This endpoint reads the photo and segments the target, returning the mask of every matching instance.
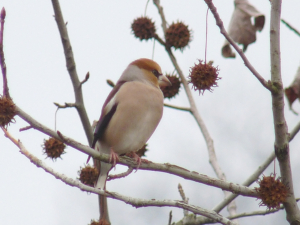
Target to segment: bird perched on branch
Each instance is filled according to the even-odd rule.
[[[162,116],[163,110],[163,94],[159,87],[172,85],[167,77],[162,74],[160,66],[152,60],[143,58],[134,61],[126,68],[115,86],[108,96],[103,106],[101,115],[95,130],[92,146],[96,150],[110,155],[110,163],[100,162],[100,171],[97,183],[95,188],[105,189],[107,175],[111,168],[116,165],[119,155],[128,153],[132,153],[139,166],[141,162],[140,158],[135,152],[139,150],[148,140],[151,136],[156,128]]]

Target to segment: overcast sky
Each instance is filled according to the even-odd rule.
[[[213,139],[218,160],[229,181],[241,184],[273,151],[274,136],[270,94],[256,79],[244,65],[241,59],[224,59],[220,54],[224,39],[215,23],[213,16],[209,12],[208,21],[208,47],[207,59],[212,60],[220,69],[219,87],[215,88],[213,93],[207,92],[200,96],[197,92],[193,92],[197,106]],[[52,102],[62,103],[74,101],[73,89],[66,69],[62,45],[54,18],[51,1],[19,0],[0,0],[0,7],[5,6],[7,15],[5,25],[4,46],[10,94],[17,105],[44,125],[54,129],[55,107]],[[68,30],[80,79],[84,79],[86,73],[90,71],[90,79],[83,87],[85,105],[91,122],[99,118],[101,107],[111,89],[106,83],[106,78],[116,82],[123,71],[131,61],[143,57],[152,58],[153,41],[141,42],[131,34],[130,25],[135,18],[144,14],[146,0],[114,1],[74,1],[61,1],[61,6]],[[82,225],[99,218],[97,197],[66,185],[29,162],[9,140],[0,134],[0,224],[56,225],[71,224]],[[216,177],[208,161],[207,149],[202,135],[194,119],[189,113],[165,108],[163,117],[156,131],[149,141],[149,151],[146,158],[154,162],[173,164],[214,177]],[[211,209],[223,199],[223,192],[219,189],[188,181],[172,175],[141,170],[123,179],[108,182],[106,189],[137,198],[181,200],[176,186],[181,183],[191,204]],[[193,31],[193,40],[183,52],[175,51],[175,55],[184,74],[188,76],[190,67],[200,59],[204,59],[206,6],[203,0],[179,1],[175,0],[169,1],[161,0],[169,24],[178,20],[188,24]],[[35,130],[18,131],[28,124],[16,116],[16,123],[9,126],[9,130],[16,138],[21,140],[28,150],[58,171],[74,179],[78,177],[77,171],[84,166],[87,156],[68,146],[62,158],[54,162],[43,155],[41,146],[46,136]],[[173,221],[179,221],[183,216],[182,209],[149,207],[137,209],[118,201],[109,199],[110,218],[113,225],[124,224],[138,225],[145,224],[167,224],[169,211],[173,210]],[[263,31],[257,35],[257,42],[249,46],[246,55],[258,72],[266,79],[270,79],[269,38],[270,1],[251,0],[254,6],[266,16],[266,22]],[[282,24],[281,31],[282,72],[284,87],[290,86],[299,65],[300,38]],[[58,111],[57,118],[57,129],[66,135],[82,143],[88,144],[76,111],[72,108]],[[296,197],[300,196],[299,151],[300,139],[297,135],[290,145],[295,193]],[[300,18],[299,10],[300,4],[298,0],[283,1],[282,17],[300,30],[299,24]],[[239,219],[242,225],[258,224],[287,224],[284,211],[273,215]],[[154,58],[162,67],[163,72],[173,72],[174,68],[162,46],[156,43],[155,47]],[[233,9],[233,1],[214,0],[226,28],[228,26]],[[258,206],[259,200],[240,197],[236,199],[238,213],[266,209]],[[154,20],[158,33],[162,37],[161,20],[155,7],[150,0],[146,14]],[[300,117],[292,113],[286,104],[285,116],[290,131],[298,122]],[[187,98],[182,88],[180,95],[168,102],[175,105],[188,106]],[[114,173],[125,171],[126,167],[118,166]],[[295,111],[300,112],[299,101],[294,104]],[[273,164],[264,174],[269,175],[273,170]],[[227,211],[223,210],[221,215],[227,215]]]

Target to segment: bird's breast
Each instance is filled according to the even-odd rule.
[[[163,94],[159,89],[151,85],[138,82],[126,82],[119,90],[115,97],[115,102],[118,104],[117,109],[110,122],[105,132],[103,141],[109,146],[113,148],[116,153],[123,154],[132,151],[136,151],[146,143],[156,128],[162,116],[163,110]]]

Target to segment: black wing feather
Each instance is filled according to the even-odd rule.
[[[112,107],[110,111],[104,116],[103,117],[97,124],[94,135],[94,139],[91,147],[94,148],[96,143],[103,135],[111,119],[116,111],[117,107],[117,103],[115,103]]]

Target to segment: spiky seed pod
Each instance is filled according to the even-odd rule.
[[[0,126],[5,127],[11,123],[11,122],[15,122],[14,116],[16,115],[16,107],[12,100],[9,98],[0,95]]]
[[[78,171],[79,178],[78,179],[84,184],[89,186],[94,187],[95,184],[98,178],[99,174],[98,170],[96,168],[92,167],[89,165],[88,165],[83,168],[80,169],[80,171]]]
[[[289,191],[287,187],[282,182],[280,178],[275,179],[277,178],[275,174],[271,174],[270,176],[263,176],[263,179],[258,180],[259,188],[255,188],[259,195],[261,199],[260,206],[267,206],[269,210],[270,209],[277,209],[279,208],[281,203],[285,201]]]
[[[153,38],[156,32],[156,30],[154,22],[152,22],[152,20],[147,17],[139,17],[134,20],[131,26],[131,28],[136,38],[138,38],[141,40],[147,40]]]
[[[191,32],[188,28],[188,26],[181,22],[176,22],[178,23],[173,23],[167,28],[166,33],[166,44],[170,46],[171,48],[172,46],[176,49],[178,49],[182,50],[188,45],[191,40]]]
[[[64,150],[66,147],[66,145],[62,142],[52,137],[47,140],[44,140],[44,144],[42,145],[44,152],[47,156],[47,158],[52,158],[50,159],[54,160],[61,157],[61,155],[65,153]]]
[[[145,156],[145,153],[149,150],[147,148],[148,144],[145,144],[142,148],[137,151],[136,154],[140,157]]]
[[[179,93],[180,85],[181,87],[181,82],[179,78],[175,75],[172,75],[166,74],[166,76],[172,84],[172,86],[169,86],[161,87],[161,91],[163,92],[164,98],[168,98],[170,99],[172,98]]]
[[[205,90],[207,90],[212,91],[212,87],[217,87],[217,80],[221,79],[221,78],[217,76],[219,75],[219,71],[218,67],[216,67],[212,66],[212,62],[210,60],[210,62],[206,64],[201,60],[198,61],[200,62],[193,67],[191,67],[190,73],[188,78],[190,79],[189,83],[192,83],[194,90],[199,90],[199,94],[203,94]]]

